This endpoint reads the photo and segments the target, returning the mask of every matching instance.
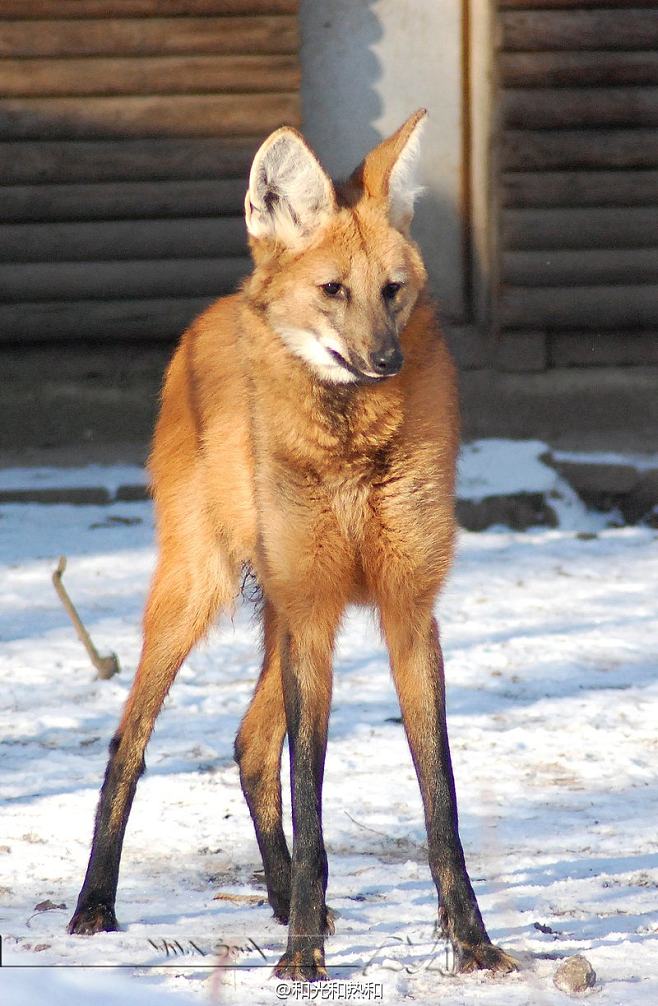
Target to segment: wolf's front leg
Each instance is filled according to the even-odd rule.
[[[467,871],[458,830],[457,806],[447,731],[443,663],[436,623],[429,611],[424,616],[415,604],[406,617],[400,617],[401,605],[394,613],[382,610],[382,621],[390,652],[393,675],[400,702],[403,720],[422,794],[428,838],[430,868],[439,896],[439,922],[444,935],[451,941],[455,955],[456,970],[464,972],[480,969],[508,972],[518,968],[514,959],[490,942]]]
[[[322,786],[332,685],[331,660],[336,625],[319,625],[316,618],[299,627],[289,626],[280,636],[283,687],[290,752],[293,830],[293,846],[288,947],[275,969],[276,977],[299,981],[314,981],[327,979],[324,957],[324,934],[331,926],[326,909],[327,861],[322,832]]]

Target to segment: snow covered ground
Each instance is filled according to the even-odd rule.
[[[493,492],[505,473],[507,491],[546,489],[561,492],[559,529],[462,534],[453,574],[438,607],[447,662],[449,721],[466,859],[491,937],[520,958],[522,971],[511,977],[445,975],[444,953],[431,942],[436,902],[425,859],[421,804],[383,649],[368,613],[350,612],[339,640],[325,788],[325,830],[330,870],[328,901],[340,916],[326,952],[333,979],[364,983],[361,1001],[439,1003],[443,1006],[564,1003],[551,978],[561,958],[583,952],[597,971],[596,1002],[607,1005],[658,1003],[658,668],[658,533],[646,527],[606,528],[606,517],[588,514],[555,475],[537,460],[545,445],[484,445],[465,456],[461,495]],[[6,1006],[60,1003],[71,1006],[218,1002],[253,1006],[298,1000],[269,975],[286,941],[265,902],[258,852],[232,756],[233,737],[258,673],[258,633],[247,605],[218,627],[183,667],[156,728],[127,833],[117,909],[123,932],[87,938],[65,935],[86,864],[93,816],[108,746],[138,658],[140,613],[154,559],[150,505],[116,502],[106,507],[17,505],[0,506],[0,930],[3,940],[0,1001]],[[59,554],[68,555],[67,585],[99,649],[117,651],[123,671],[110,681],[97,681],[49,581]],[[93,474],[93,485],[135,482],[137,473],[115,469]],[[40,481],[35,471],[23,473],[24,485]],[[69,473],[70,484],[83,485],[84,473]],[[336,1001],[347,994],[345,985],[332,989]],[[240,968],[210,968],[229,959]],[[20,488],[16,470],[5,478]]]

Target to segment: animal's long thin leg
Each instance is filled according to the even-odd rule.
[[[490,942],[467,871],[459,833],[456,794],[447,731],[443,661],[436,622],[429,612],[425,615],[416,610],[405,613],[398,608],[396,612],[382,611],[382,621],[390,651],[393,676],[399,698],[403,720],[422,794],[429,847],[429,864],[439,897],[439,919],[446,937],[450,939],[455,952],[457,969],[464,972],[484,968],[507,972],[516,968],[515,960]]]
[[[97,810],[90,859],[75,911],[68,928],[70,933],[88,934],[119,929],[114,911],[123,839],[138,780],[144,769],[144,753],[159,711],[179,668],[192,647],[205,632],[220,606],[229,602],[228,591],[221,591],[222,578],[215,576],[217,552],[208,552],[206,565],[191,572],[180,553],[171,551],[163,554],[154,578],[144,617],[144,638],[141,659],[119,726],[110,745],[110,754]]]
[[[275,916],[282,923],[287,924],[289,919],[291,858],[282,826],[281,769],[281,755],[286,732],[286,717],[283,697],[277,617],[271,604],[266,601],[263,614],[264,653],[262,668],[253,698],[239,728],[235,746],[235,754],[240,770],[241,785],[253,820],[257,839],[263,861],[269,901]]]

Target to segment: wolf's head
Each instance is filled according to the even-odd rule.
[[[417,188],[415,175],[420,133],[427,112],[419,109],[395,133],[371,151],[345,184],[334,185],[300,134],[290,127],[280,128],[265,141],[254,158],[244,205],[255,269],[246,287],[247,296],[264,314],[271,327],[291,352],[304,360],[322,380],[330,382],[375,382],[398,374],[404,362],[399,338],[427,278],[418,248],[408,235]]]

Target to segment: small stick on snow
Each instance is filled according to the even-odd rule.
[[[79,639],[83,644],[93,664],[98,672],[98,677],[102,679],[109,679],[120,670],[119,660],[114,652],[106,656],[101,656],[96,649],[73,604],[62,582],[62,576],[66,568],[67,562],[65,557],[61,556],[56,569],[52,575],[53,584],[58,595],[73,624]]]
[[[397,846],[402,848],[407,846],[427,852],[427,846],[420,844],[409,838],[405,837],[396,838],[389,834],[377,830],[358,821],[348,811],[343,811],[354,824],[363,829],[388,840]]]
[[[218,900],[230,902],[236,904],[248,904],[263,905],[266,900],[265,895],[260,895],[244,894],[220,891],[213,896],[213,900]]]

